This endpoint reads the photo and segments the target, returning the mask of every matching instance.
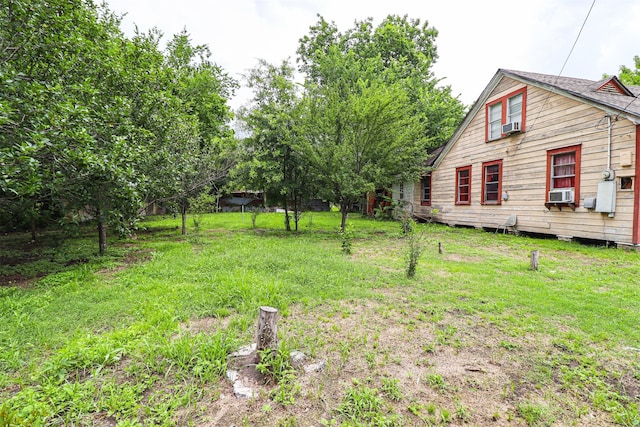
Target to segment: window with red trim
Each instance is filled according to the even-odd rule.
[[[524,131],[526,118],[526,99],[527,95],[526,86],[525,87],[494,100],[486,104],[486,142],[507,136],[502,133],[502,126],[508,123],[518,122],[520,131]]]
[[[581,145],[576,145],[547,151],[547,183],[546,188],[547,192],[546,201],[549,202],[549,191],[560,189],[573,189],[575,204],[577,205],[579,200],[580,184]]]
[[[501,204],[502,167],[502,160],[498,160],[494,161],[483,163],[482,188],[482,204]]]
[[[421,182],[421,206],[431,206],[431,172],[422,177]]]
[[[456,204],[470,204],[471,188],[471,166],[464,166],[456,169]]]

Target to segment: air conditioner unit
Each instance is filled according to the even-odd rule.
[[[554,189],[549,192],[549,202],[554,203],[574,203],[574,188],[563,188],[561,189]]]
[[[519,132],[521,131],[520,124],[520,122],[511,122],[503,125],[502,126],[502,133],[505,134],[509,134]]]

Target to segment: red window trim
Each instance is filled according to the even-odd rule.
[[[502,159],[498,160],[491,161],[482,163],[482,176],[481,199],[481,205],[501,205],[502,197],[502,175],[503,169],[502,165],[503,161]],[[499,165],[498,190],[498,199],[495,201],[489,201],[485,200],[486,169],[487,167],[497,165],[495,164]]]
[[[634,205],[632,239],[632,244],[640,244],[640,206],[639,202],[640,198],[640,186],[638,181],[637,181],[640,177],[640,163],[636,157],[635,164],[635,178],[636,182],[634,184]],[[640,125],[636,125],[636,136],[635,141],[636,153],[640,153]]]
[[[579,206],[580,196],[580,180],[581,158],[581,144],[572,146],[555,149],[547,151],[546,187],[545,202],[549,204],[549,192],[551,188],[552,161],[553,155],[571,152],[575,152],[576,154],[575,174],[574,201],[575,207]]]
[[[461,167],[456,168],[455,196],[455,205],[471,205],[471,194],[472,172],[472,165],[467,166]],[[468,170],[469,174],[468,180],[469,180],[468,190],[469,200],[467,201],[460,201],[459,184],[459,176],[461,171]]]
[[[432,180],[432,176],[430,172],[422,176],[421,181],[421,194],[420,205],[423,206],[431,206],[432,194],[431,190]],[[428,177],[429,179],[429,185],[430,183],[429,190],[429,200],[426,200],[422,197],[424,197],[424,193],[423,180]]]
[[[521,132],[526,131],[526,115],[527,87],[525,86],[499,98],[488,102],[485,106],[485,142],[490,142],[499,139],[499,138],[489,139],[489,132],[488,128],[489,122],[489,108],[495,104],[502,103],[501,120],[502,125],[506,124],[507,110],[507,100],[522,93],[522,111]],[[501,134],[500,138],[505,138],[505,134]]]

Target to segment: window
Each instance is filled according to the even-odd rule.
[[[404,183],[400,183],[399,186],[399,200],[404,200]]]
[[[489,107],[489,127],[488,131],[489,135],[489,140],[497,139],[501,137],[502,115],[502,105],[500,102]]]
[[[525,127],[526,93],[526,87],[524,87],[507,95],[492,101],[486,105],[486,141],[498,139],[505,136],[502,132],[502,125],[509,123],[516,122],[520,122],[520,130],[524,131]]]
[[[577,205],[579,200],[580,178],[581,145],[574,146],[551,150],[547,151],[547,202],[549,202],[549,191],[561,189],[573,189],[575,204]]]
[[[421,195],[421,206],[431,206],[431,173],[429,173],[421,178],[421,184],[422,190]]]
[[[502,167],[502,160],[483,163],[482,190],[482,204],[501,204]]]
[[[575,152],[567,152],[553,155],[552,158],[552,164],[551,189],[570,188],[575,187],[575,173],[576,159]]]
[[[466,167],[456,168],[456,204],[470,204],[471,186],[471,166],[464,166]]]
[[[517,122],[522,122],[522,100],[523,96],[521,93],[517,95],[507,99],[507,118],[506,123]]]

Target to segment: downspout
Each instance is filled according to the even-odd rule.
[[[640,176],[640,163],[637,155],[640,153],[640,124],[636,124],[635,129],[635,174],[634,193],[633,216],[632,245],[640,245],[640,186],[637,180]]]
[[[612,133],[612,125],[611,116],[607,114],[608,124],[608,137],[607,158],[607,171],[611,170],[611,155]]]
[[[603,173],[603,177],[608,181],[613,181],[615,176],[614,172],[611,169],[611,157],[612,135],[612,125],[611,114],[606,115],[608,123],[607,129],[608,131],[607,160],[607,167],[606,172]],[[609,218],[614,218],[615,214],[613,211],[607,214]],[[614,201],[615,199],[615,184],[614,186]],[[611,210],[615,211],[615,205]],[[604,177],[606,173],[606,178]]]

